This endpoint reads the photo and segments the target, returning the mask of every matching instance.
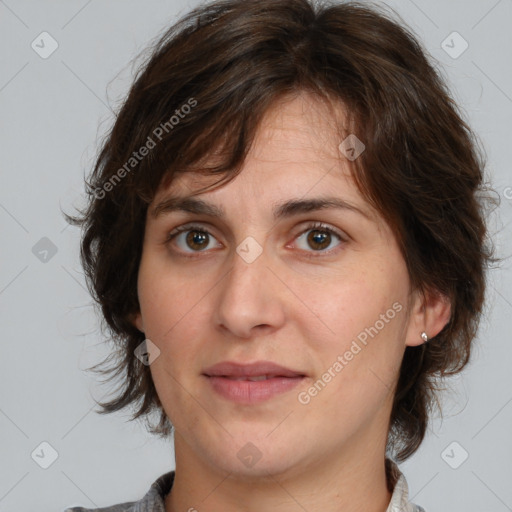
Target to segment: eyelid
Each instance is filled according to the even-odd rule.
[[[168,245],[175,238],[179,235],[184,232],[191,231],[197,231],[206,233],[213,238],[217,239],[212,233],[210,227],[204,227],[209,223],[203,223],[199,224],[195,223],[188,223],[176,227],[169,232],[167,234],[163,242],[164,245]],[[190,254],[197,253],[205,252],[207,251],[191,251]]]
[[[344,234],[343,232],[327,223],[318,221],[304,221],[308,224],[300,230],[295,236],[295,239],[308,231],[315,230],[324,230],[330,232],[334,234],[344,241],[348,241],[348,235]]]
[[[327,232],[339,238],[340,244],[332,249],[317,251],[311,251],[299,250],[308,258],[327,257],[341,250],[339,246],[349,241],[349,237],[339,230],[326,223],[318,221],[309,221],[311,222],[292,238],[294,242],[300,237],[309,231],[313,231],[315,230]]]

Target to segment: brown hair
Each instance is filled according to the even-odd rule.
[[[388,448],[399,462],[415,453],[424,437],[431,408],[436,399],[438,377],[458,373],[467,363],[484,304],[485,270],[493,259],[483,216],[489,189],[483,184],[483,160],[475,137],[459,112],[438,72],[409,30],[378,7],[355,2],[314,4],[307,0],[223,0],[198,7],[166,31],[152,47],[106,137],[87,184],[89,201],[80,218],[67,216],[69,222],[82,226],[81,257],[90,291],[100,308],[116,349],[102,364],[114,360],[114,366],[101,372],[113,374],[110,379],[123,375],[117,397],[100,405],[106,414],[136,404],[133,419],[160,412],[159,425],[146,424],[152,433],[168,436],[173,429],[159,400],[149,369],[133,355],[145,336],[131,323],[131,315],[138,311],[137,280],[147,208],[159,187],[169,184],[178,173],[190,171],[221,175],[217,187],[234,178],[240,171],[262,117],[282,97],[306,91],[327,102],[341,103],[348,109],[350,130],[367,146],[364,152],[351,165],[360,192],[386,219],[396,236],[408,268],[412,287],[423,292],[441,292],[451,300],[452,316],[445,328],[425,345],[405,349],[391,415]],[[218,165],[199,166],[215,150]]]

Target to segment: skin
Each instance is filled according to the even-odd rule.
[[[186,195],[213,180],[184,173],[166,189],[159,190],[148,212],[138,283],[140,310],[133,322],[161,351],[149,367],[161,402],[175,429],[176,478],[171,492],[166,496],[166,511],[251,511],[272,510],[280,512],[311,510],[385,512],[391,498],[385,480],[385,450],[393,393],[405,347],[422,344],[421,331],[434,337],[449,320],[450,305],[444,296],[425,297],[411,290],[407,267],[390,228],[361,195],[351,178],[348,162],[338,150],[339,140],[330,112],[313,97],[304,93],[277,103],[264,118],[240,175],[223,187],[197,196],[225,209],[224,219],[176,211],[154,218],[150,212],[164,197]],[[238,405],[217,395],[201,373],[207,367],[225,360],[246,362],[268,360],[307,374],[301,386],[257,405]],[[307,391],[350,347],[353,340],[366,328],[372,326],[397,302],[402,308],[307,405],[298,402],[299,391]],[[347,209],[324,209],[273,221],[272,206],[285,200],[337,196],[366,212],[368,217]],[[182,233],[165,245],[166,237],[174,228],[192,222],[210,233],[202,251]],[[250,235],[264,250],[252,263],[246,262],[235,250]],[[256,446],[262,458],[250,468],[242,464],[236,453],[249,442]],[[309,225],[316,220],[341,233],[343,240],[332,233],[323,245],[310,237],[316,233]],[[343,110],[334,112],[342,121]]]

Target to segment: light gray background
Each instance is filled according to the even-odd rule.
[[[83,177],[91,168],[98,140],[112,122],[111,111],[131,82],[130,60],[157,34],[198,2],[176,1],[76,0],[0,0],[1,73],[0,78],[1,159],[0,220],[2,232],[0,279],[0,308],[2,331],[2,355],[0,359],[0,511],[60,511],[70,505],[101,506],[141,498],[156,478],[174,467],[172,447],[148,435],[139,423],[127,423],[127,414],[105,416],[96,414],[92,395],[101,400],[110,390],[83,369],[101,360],[107,353],[78,262],[79,231],[65,224],[60,212],[83,204]],[[510,262],[490,275],[487,316],[482,325],[471,364],[462,376],[448,382],[452,392],[445,397],[445,420],[437,420],[419,452],[400,467],[407,476],[413,500],[428,511],[512,511],[512,393],[510,325],[512,306]],[[484,143],[488,157],[488,170],[503,201],[491,224],[501,256],[511,251],[512,189],[511,163],[512,78],[512,0],[450,1],[405,0],[389,2],[412,28],[441,66],[455,97]],[[49,32],[60,46],[51,56],[43,60],[30,46],[43,30]],[[455,30],[470,44],[460,57],[452,59],[440,45]],[[48,237],[58,252],[43,263],[31,250],[42,237]],[[30,455],[51,452],[40,443],[47,442],[58,452],[58,458],[45,470]],[[470,456],[461,465],[465,450]]]

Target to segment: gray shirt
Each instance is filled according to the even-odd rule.
[[[171,489],[174,479],[174,470],[162,475],[156,480],[153,483],[148,491],[142,499],[138,501],[126,502],[106,507],[93,509],[80,507],[67,508],[64,512],[165,512],[165,504],[164,499]],[[391,459],[386,459],[386,470],[389,484],[393,490],[391,500],[386,512],[426,512],[423,508],[410,502],[408,496],[408,486],[405,478],[396,465]]]

